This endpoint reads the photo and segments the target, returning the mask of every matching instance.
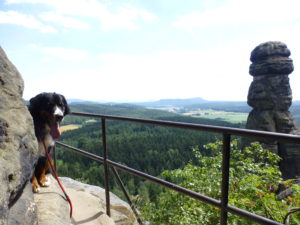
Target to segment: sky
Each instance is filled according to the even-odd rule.
[[[124,102],[147,101],[166,99],[201,97],[208,100],[246,101],[249,87],[253,78],[249,75],[250,53],[259,44],[269,41],[283,41],[291,51],[295,69],[289,77],[294,100],[300,100],[300,23],[300,0],[132,0],[0,0],[0,45],[21,74],[25,83],[24,98],[29,99],[41,92],[56,92],[64,95],[69,99],[79,99],[109,102]]]

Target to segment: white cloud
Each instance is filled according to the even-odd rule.
[[[128,29],[134,29],[138,28],[136,21],[141,19],[150,22],[154,21],[156,19],[156,15],[153,14],[146,11],[147,10],[139,9],[135,8],[129,5],[125,5],[124,7],[117,9],[119,10],[115,13],[108,11],[102,14],[99,14],[98,16],[101,22],[101,25],[102,29],[107,30],[119,28]]]
[[[62,48],[56,47],[58,48],[43,48],[42,51],[47,54],[46,55],[44,59],[44,61],[46,61],[50,62],[54,60],[55,59],[70,61],[79,61],[84,59],[88,56],[88,52],[86,51],[74,49]]]
[[[8,4],[29,3],[34,4],[42,4],[50,6],[54,8],[55,13],[50,14],[42,15],[42,18],[52,22],[56,22],[65,26],[76,28],[81,27],[81,28],[85,27],[84,23],[74,18],[66,17],[66,15],[71,16],[78,16],[92,18],[97,19],[100,24],[100,26],[103,30],[120,29],[135,29],[138,27],[137,22],[142,21],[150,22],[154,21],[157,17],[156,15],[147,11],[143,9],[139,9],[134,7],[129,4],[123,4],[114,11],[106,5],[96,0],[30,0],[6,0],[7,5]],[[57,15],[57,19],[53,17],[54,14]]]
[[[300,18],[298,10],[300,6],[300,2],[297,0],[287,0],[283,2],[280,0],[246,0],[242,1],[238,0],[228,0],[224,5],[217,8],[210,9],[205,11],[194,11],[188,14],[183,16],[179,16],[178,20],[172,23],[173,26],[180,28],[188,28],[203,27],[213,25],[240,24],[255,24],[274,23],[272,24],[280,23],[286,21],[294,21]]]
[[[43,13],[39,15],[41,19],[42,19],[45,21],[56,23],[68,28],[78,29],[80,30],[84,30],[89,28],[89,25],[81,21],[71,17],[64,16],[60,14],[53,12],[46,12],[48,13]]]
[[[42,1],[38,0],[5,0],[5,3],[8,4],[12,4],[27,3],[38,3]]]
[[[53,28],[53,27],[45,25],[39,21],[34,17],[31,15],[20,13],[16,11],[0,11],[0,23],[5,24],[12,24],[21,26],[32,29],[36,29],[42,32],[49,33],[53,33],[57,31]]]
[[[140,9],[138,14],[145,20],[151,22],[156,20],[157,18],[158,17],[154,14],[142,9]]]

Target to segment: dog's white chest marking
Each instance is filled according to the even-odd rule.
[[[51,135],[48,133],[45,137],[43,142],[41,142],[43,141],[39,142],[39,155],[41,156],[45,156],[45,150],[49,151],[48,150],[48,149],[50,146],[54,146],[55,144],[55,142]],[[47,129],[49,130],[50,129],[47,125]]]

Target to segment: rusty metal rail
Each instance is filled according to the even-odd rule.
[[[123,170],[132,174],[159,184],[163,186],[179,192],[206,203],[214,206],[220,208],[220,225],[226,225],[227,223],[228,212],[243,217],[261,224],[279,225],[280,223],[269,219],[232,206],[228,204],[230,153],[230,141],[232,135],[258,139],[259,140],[270,140],[291,143],[300,144],[300,136],[287,134],[261,131],[235,128],[187,123],[167,121],[132,118],[126,117],[95,114],[74,112],[70,115],[98,118],[101,119],[102,129],[103,157],[99,156],[57,141],[57,144],[80,154],[104,164],[104,170],[105,176],[104,181],[106,193],[106,211],[109,216],[110,214],[110,206],[109,187],[108,183],[109,177],[109,167],[113,168],[113,173],[116,177],[119,184],[131,206],[132,204],[128,195],[122,183],[119,179],[115,168]],[[131,122],[178,128],[219,133],[223,135],[223,148],[222,152],[223,156],[222,165],[221,200],[214,199],[172,183],[115,162],[108,159],[108,150],[106,140],[106,120],[114,120],[127,122]],[[134,207],[132,208],[138,218],[140,225],[142,223]]]

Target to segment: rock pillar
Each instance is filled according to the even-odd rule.
[[[23,193],[23,191],[33,172],[34,166],[38,156],[38,148],[36,138],[34,134],[33,123],[31,116],[22,100],[22,96],[24,87],[24,83],[20,74],[12,63],[11,63],[2,49],[0,46],[0,225],[13,224],[30,224],[25,222],[30,220],[27,216],[32,213],[27,211],[32,209],[24,202],[22,211],[18,206],[16,210],[20,213],[13,214],[19,216],[19,218],[14,218],[14,221],[22,221],[22,223],[8,223],[8,216],[11,210],[19,198]],[[28,193],[32,194],[31,189]]]
[[[248,104],[253,108],[248,117],[246,128],[249,129],[295,134],[299,133],[294,123],[292,115],[289,110],[292,103],[292,93],[289,82],[289,74],[293,72],[294,68],[292,59],[289,58],[291,52],[283,42],[267,42],[257,46],[251,53],[250,59],[252,63],[250,66],[249,73],[253,76],[253,80],[250,86],[248,94]],[[266,141],[266,148],[279,155],[282,159],[280,166],[284,178],[292,178],[296,176],[300,176],[300,146],[291,145],[275,142],[271,143]]]

